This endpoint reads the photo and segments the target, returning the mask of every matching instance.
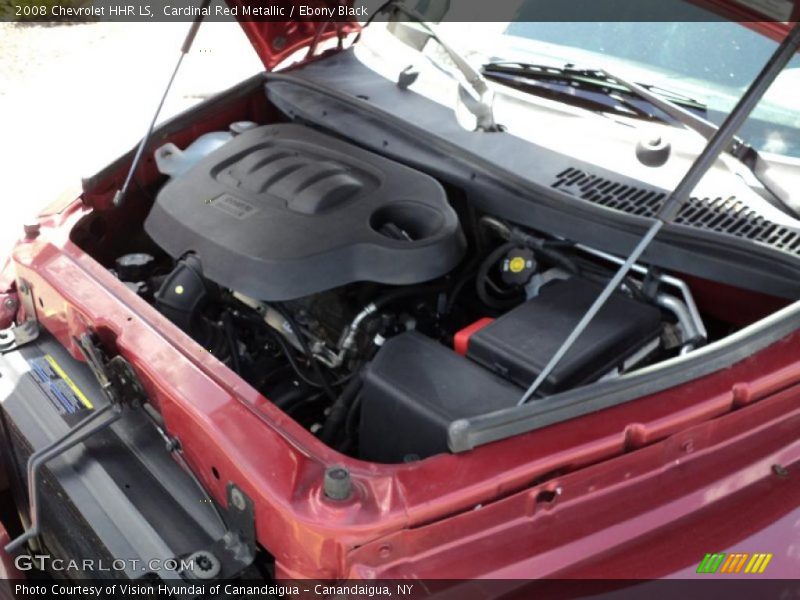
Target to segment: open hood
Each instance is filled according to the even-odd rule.
[[[272,70],[276,66],[296,52],[308,49],[311,56],[319,43],[328,39],[342,36],[361,29],[357,20],[341,17],[334,21],[314,20],[302,17],[289,21],[259,20],[259,17],[245,17],[245,6],[251,11],[256,8],[262,8],[266,14],[287,14],[299,15],[299,7],[322,8],[338,11],[338,7],[352,5],[352,0],[315,0],[299,2],[295,0],[225,0],[230,7],[237,7],[238,20],[267,70]]]
[[[271,70],[294,53],[310,48],[309,56],[313,55],[316,46],[322,41],[356,31],[361,27],[357,20],[343,17],[327,21],[300,16],[299,6],[337,10],[341,6],[349,6],[353,4],[351,0],[225,0],[229,5],[238,8],[238,18],[244,30],[267,70]],[[800,19],[800,0],[774,0],[767,2],[760,0],[688,0],[727,19],[738,21],[773,39],[780,40],[787,34],[792,22]],[[268,21],[269,17],[247,16],[244,6],[250,10],[249,15],[254,15],[254,9],[262,9],[266,15],[283,14],[292,14],[298,17],[290,21]]]

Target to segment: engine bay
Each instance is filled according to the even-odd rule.
[[[382,463],[405,463],[448,451],[448,431],[466,418],[514,407],[615,271],[620,258],[477,210],[455,189],[420,171],[305,125],[236,122],[226,131],[203,135],[182,150],[170,142],[155,150],[155,160],[167,183],[160,186],[144,219],[140,246],[105,260],[115,276],[281,409],[332,448],[351,456]],[[621,375],[704,345],[710,337],[687,284],[671,275],[637,266],[532,400],[541,403],[550,395]]]
[[[616,87],[602,92],[620,113],[557,111],[551,103],[471,103],[460,91],[456,107],[426,87],[440,75],[452,80],[431,53],[434,73],[351,64],[362,47],[308,51],[305,63],[269,69],[163,123],[158,110],[139,145],[83,182],[83,194],[58,199],[27,225],[2,275],[9,277],[0,292],[3,439],[7,450],[6,549],[51,557],[123,558],[133,566],[118,575],[136,580],[274,581],[456,580],[473,577],[590,578],[630,570],[630,549],[648,547],[654,556],[688,536],[698,538],[692,552],[643,574],[650,577],[674,576],[702,554],[709,538],[728,548],[742,536],[719,527],[709,514],[732,514],[766,494],[775,499],[755,527],[784,522],[798,502],[785,492],[790,481],[798,370],[791,364],[800,339],[800,230],[794,213],[773,204],[733,138],[735,121],[751,103],[742,100],[695,160],[682,144],[703,131],[666,112],[661,139],[637,127]],[[615,77],[604,71],[575,71],[491,60],[481,71],[563,79],[567,97],[576,88],[572,76],[604,87]],[[162,561],[163,573],[137,571],[153,555],[182,560],[175,572]],[[661,169],[645,146],[675,147]],[[644,103],[652,89],[616,81]],[[674,534],[657,549],[649,542],[667,530]],[[676,188],[668,176],[691,164]],[[547,135],[520,135],[523,126]]]

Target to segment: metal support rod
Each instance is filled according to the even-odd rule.
[[[40,526],[38,492],[38,480],[41,469],[51,460],[72,448],[117,421],[121,415],[121,405],[107,405],[82,421],[60,438],[30,455],[27,466],[30,526],[19,536],[5,546],[5,551],[11,554],[40,533]],[[100,419],[111,413],[104,421]]]
[[[610,297],[619,286],[625,277],[663,226],[664,222],[660,220],[656,220],[630,255],[602,291],[590,308],[570,334],[517,404],[522,405],[534,394],[556,366],[571,348],[575,342]]]
[[[181,48],[180,55],[162,95],[160,101],[134,156],[132,163],[122,187],[115,195],[113,201],[114,206],[118,207],[122,205],[139,163],[148,144],[158,118],[184,58],[190,50],[203,19],[203,15],[211,0],[203,0],[199,13],[192,24]]]
[[[692,191],[719,156],[729,145],[737,132],[759,102],[769,87],[800,47],[800,24],[795,24],[742,97],[660,209],[649,229],[579,322],[521,398],[517,405],[523,405],[535,394],[608,300],[665,224],[673,219],[689,198]]]
[[[493,102],[494,97],[492,89],[483,74],[472,66],[451,44],[446,41],[436,26],[429,22],[417,11],[399,2],[394,2],[393,8],[419,24],[438,45],[442,48],[458,71],[464,83],[459,82],[459,95],[466,109],[476,117],[476,125],[478,129],[485,131],[497,131],[498,127],[494,117]],[[466,92],[466,99],[461,92]],[[388,4],[378,10],[383,10]]]
[[[800,46],[800,24],[796,24],[777,49],[712,138],[659,211],[658,218],[665,222],[672,220],[689,197],[693,190],[718,157],[730,144],[737,132],[748,118],[770,86],[795,54]]]

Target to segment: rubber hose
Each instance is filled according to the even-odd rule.
[[[340,431],[345,421],[351,405],[354,401],[361,387],[362,381],[362,377],[359,372],[349,381],[342,392],[333,404],[331,408],[320,435],[320,440],[327,444],[330,445],[334,442],[336,436]]]

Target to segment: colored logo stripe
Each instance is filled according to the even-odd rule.
[[[764,553],[757,553],[753,555],[744,572],[749,573],[757,574],[763,573],[773,556],[772,552],[768,554]]]
[[[696,573],[707,574],[733,574],[743,572],[749,574],[760,574],[764,572],[767,566],[773,557],[773,553],[733,553],[729,554],[723,553],[707,553],[697,569]]]
[[[749,553],[733,553],[728,556],[723,565],[720,571],[722,573],[737,573],[742,567],[749,556]]]
[[[725,557],[725,553],[717,553],[713,554],[706,554],[703,560],[697,569],[697,573],[716,573]]]

